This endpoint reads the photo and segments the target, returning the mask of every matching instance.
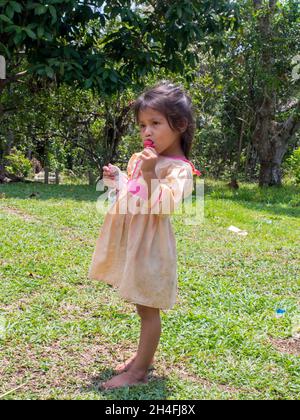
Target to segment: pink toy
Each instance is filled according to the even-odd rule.
[[[144,141],[144,146],[145,148],[150,147],[151,147],[155,148],[155,144],[154,143],[151,139],[148,139]]]

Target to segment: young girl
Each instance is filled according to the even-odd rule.
[[[110,187],[115,194],[115,200],[105,218],[96,246],[89,271],[89,278],[103,281],[116,288],[124,299],[136,305],[137,311],[141,319],[141,332],[137,353],[115,369],[118,374],[108,381],[100,384],[100,389],[110,389],[147,382],[147,374],[160,339],[161,329],[160,310],[171,309],[176,302],[177,288],[176,243],[169,216],[175,211],[184,198],[189,196],[193,189],[193,174],[201,175],[188,159],[194,135],[195,125],[190,97],[179,87],[165,80],[153,87],[147,90],[135,101],[133,107],[135,115],[145,147],[142,152],[134,153],[129,161],[126,175],[117,167],[109,164],[103,168],[104,173],[103,178],[104,184]]]

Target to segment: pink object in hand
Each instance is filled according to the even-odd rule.
[[[131,177],[131,179],[138,179],[139,177],[141,168],[142,160],[138,160],[134,169],[133,173]],[[155,148],[155,144],[154,143],[151,139],[146,139],[148,140],[144,140],[144,146],[145,148],[150,147]]]
[[[144,145],[145,149],[147,147],[151,147],[155,148],[155,144],[154,143],[151,139],[148,139],[144,141]]]

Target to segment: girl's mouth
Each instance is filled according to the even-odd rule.
[[[144,147],[151,147],[155,148],[155,145],[152,139],[147,139],[145,140],[144,141]]]

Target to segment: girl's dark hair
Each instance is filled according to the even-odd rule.
[[[181,135],[181,146],[185,156],[189,158],[191,148],[194,137],[195,129],[194,111],[191,98],[185,93],[182,87],[173,84],[167,80],[163,80],[156,85],[144,91],[132,105],[135,117],[137,123],[139,123],[138,117],[140,111],[148,107],[152,108],[164,115],[168,122],[171,129],[180,131],[186,122],[187,124],[187,128]]]

